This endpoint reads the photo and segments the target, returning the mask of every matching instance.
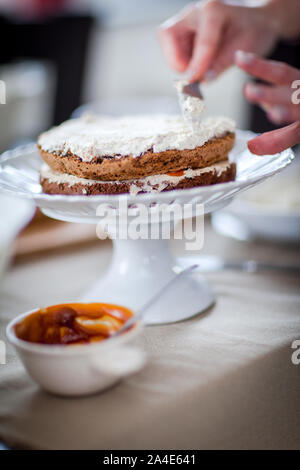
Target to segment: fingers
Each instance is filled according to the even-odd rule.
[[[211,78],[209,75],[208,79],[217,77],[227,69],[234,64],[234,59],[235,55],[236,45],[234,41],[230,41],[227,45],[220,48],[218,53],[214,61],[214,63],[210,70],[211,72]]]
[[[267,114],[268,118],[273,122],[278,125],[293,122],[299,120],[300,120],[300,109],[296,105],[284,106],[276,105],[267,110]]]
[[[173,69],[178,72],[184,72],[188,66],[192,55],[194,33],[190,31],[185,30],[181,30],[177,27],[170,30],[163,30],[159,31],[159,36],[162,49],[168,64]]]
[[[279,86],[270,86],[252,83],[248,83],[244,89],[244,94],[249,101],[259,104],[267,113],[270,120],[276,124],[281,124],[300,120],[300,108],[299,104],[295,104],[292,99],[295,90],[291,86],[293,82],[299,81],[300,75],[300,71],[283,63],[261,59],[250,53],[246,53],[242,51],[237,51],[235,58],[237,64],[242,68],[256,77],[272,83]]]
[[[284,63],[268,60],[262,59],[258,57],[251,53],[238,50],[235,55],[235,63],[241,68],[247,72],[255,77],[274,84],[279,85],[290,85],[292,81],[300,78],[300,72],[296,69]]]
[[[202,79],[204,76],[210,69],[213,63],[219,47],[226,22],[226,10],[223,4],[216,1],[212,1],[205,4],[202,8],[198,7],[199,12],[199,19],[197,31],[194,42],[193,54],[187,70],[187,79],[192,82]]]
[[[266,111],[270,120],[276,124],[292,122],[300,120],[300,104],[293,104],[292,97],[293,90],[289,87],[275,86],[269,86],[252,83],[248,83],[244,88],[244,92],[245,96],[250,102],[258,104]]]
[[[275,104],[289,105],[293,102],[291,100],[292,90],[290,87],[276,86],[269,86],[256,83],[247,83],[244,88],[244,93],[246,98],[253,103],[263,104],[264,103],[272,105]]]
[[[248,147],[251,152],[258,155],[269,155],[281,152],[282,151],[299,143],[300,141],[300,121],[296,122],[283,128],[273,131],[265,133],[253,139],[248,142]]]
[[[179,13],[162,24],[158,29],[158,35],[159,41],[166,59],[170,67],[179,72],[184,72],[188,66],[192,56],[193,45],[196,28],[196,22],[195,15],[191,15],[195,7],[188,6]]]

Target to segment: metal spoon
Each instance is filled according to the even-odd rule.
[[[198,81],[196,82],[190,83],[183,86],[182,91],[183,94],[193,97],[203,100],[203,96],[201,91],[200,88],[200,82]]]
[[[121,328],[111,335],[110,338],[114,336],[118,335],[122,333],[136,323],[137,320],[141,319],[147,310],[166,292],[168,288],[172,286],[180,279],[188,274],[192,271],[199,267],[196,263],[193,265],[186,268],[176,275],[164,286],[142,307],[137,311],[137,313],[124,323]]]
[[[187,81],[183,80],[174,80],[174,85],[176,89],[179,96],[183,99],[184,99],[188,96],[196,98],[203,100],[204,99],[200,88],[200,81],[189,83]]]

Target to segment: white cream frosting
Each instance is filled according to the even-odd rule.
[[[201,121],[203,113],[205,109],[205,104],[203,99],[198,98],[184,94],[183,89],[189,82],[185,80],[176,80],[174,84],[177,91],[179,102],[183,117],[188,124],[191,128],[193,132],[197,132],[200,125],[201,127]]]
[[[207,118],[198,125],[196,131],[187,124],[182,116],[176,115],[141,115],[127,116],[116,118],[89,114],[77,119],[70,120],[42,134],[37,142],[44,151],[64,156],[70,152],[87,162],[98,156],[105,157],[113,156],[117,158],[128,155],[136,157],[152,149],[154,153],[172,149],[182,150],[195,148],[203,145],[209,140],[215,137],[220,137],[229,132],[235,132],[235,122],[229,118],[223,117]]]
[[[186,178],[193,178],[207,172],[215,171],[218,178],[230,165],[230,161],[224,161],[207,167],[199,169],[188,169],[184,170],[182,175],[178,176],[172,176],[168,174],[154,175],[141,178],[123,181],[118,180],[114,181],[104,181],[87,179],[64,173],[54,172],[47,164],[43,164],[40,171],[41,177],[48,180],[51,183],[55,183],[59,184],[64,183],[72,186],[76,184],[87,185],[92,185],[96,183],[107,184],[121,184],[125,182],[130,184],[130,194],[134,195],[140,192],[154,193],[163,191],[169,184],[173,184],[175,186],[182,180]],[[86,194],[86,190],[83,189],[83,194]]]
[[[203,100],[195,97],[187,96],[184,100],[182,105],[183,115],[186,120],[188,123],[192,123],[193,127],[194,132],[195,131],[194,129],[195,125],[201,125],[201,121],[202,115],[205,109],[205,104]]]

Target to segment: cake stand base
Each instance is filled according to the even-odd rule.
[[[170,252],[168,240],[114,240],[114,250],[112,263],[107,273],[94,284],[81,300],[85,302],[100,302],[124,305],[136,312],[140,308],[166,284],[181,268]],[[209,284],[199,273],[195,272],[177,282],[175,286],[170,287],[163,297],[146,312],[144,319],[144,324],[160,324],[176,322],[189,318],[204,311],[214,303],[215,296]]]

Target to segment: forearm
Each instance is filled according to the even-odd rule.
[[[294,39],[300,37],[300,0],[268,0],[264,6],[260,7],[267,24],[269,24],[274,33],[282,39]]]

